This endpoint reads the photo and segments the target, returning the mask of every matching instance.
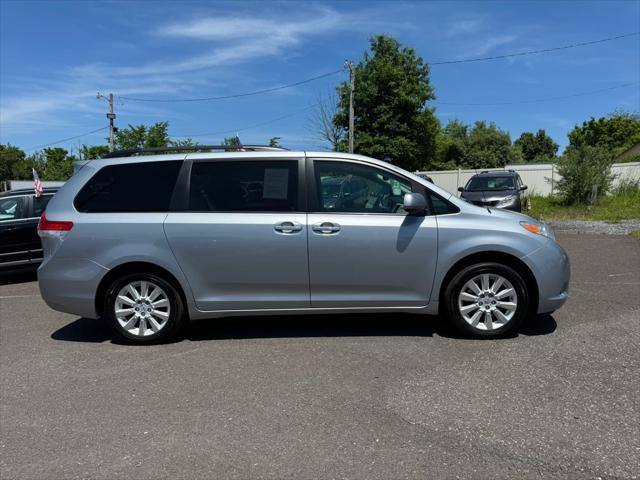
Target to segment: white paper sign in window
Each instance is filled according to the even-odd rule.
[[[289,171],[288,169],[266,168],[264,173],[263,196],[264,199],[287,199],[288,193],[288,179]]]

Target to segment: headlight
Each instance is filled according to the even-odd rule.
[[[538,234],[545,236],[549,238],[555,239],[554,235],[551,229],[543,222],[535,222],[537,223],[531,222],[521,221],[520,223],[522,227],[529,231],[533,233]]]
[[[500,207],[502,207],[510,205],[516,201],[517,197],[518,196],[514,195],[505,198],[497,202],[495,206],[499,208]]]

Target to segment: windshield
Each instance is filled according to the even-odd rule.
[[[470,180],[465,189],[468,191],[492,191],[511,190],[515,189],[514,177],[508,176],[491,176],[483,175],[474,177]]]

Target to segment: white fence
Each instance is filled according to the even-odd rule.
[[[8,188],[6,188],[10,190],[23,189],[29,189],[34,188],[34,180],[12,180],[8,182]],[[62,181],[42,181],[41,183],[43,188],[60,187],[66,182]]]
[[[458,187],[463,187],[472,176],[481,171],[493,171],[514,170],[518,172],[524,184],[528,186],[528,190],[531,194],[546,196],[556,192],[555,188],[557,181],[561,178],[558,174],[555,164],[520,164],[516,165],[508,165],[503,168],[491,169],[435,171],[421,171],[416,173],[420,175],[428,175],[436,185],[449,191],[457,194]],[[616,177],[612,185],[616,185],[622,180],[640,180],[640,162],[630,162],[628,163],[620,163],[612,165],[612,172]]]

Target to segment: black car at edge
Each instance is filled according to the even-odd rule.
[[[37,233],[37,226],[40,216],[45,209],[47,204],[59,188],[45,188],[41,197],[35,197],[33,189],[12,190],[0,193],[0,273],[28,268],[35,268],[41,263],[43,254],[40,239]]]

